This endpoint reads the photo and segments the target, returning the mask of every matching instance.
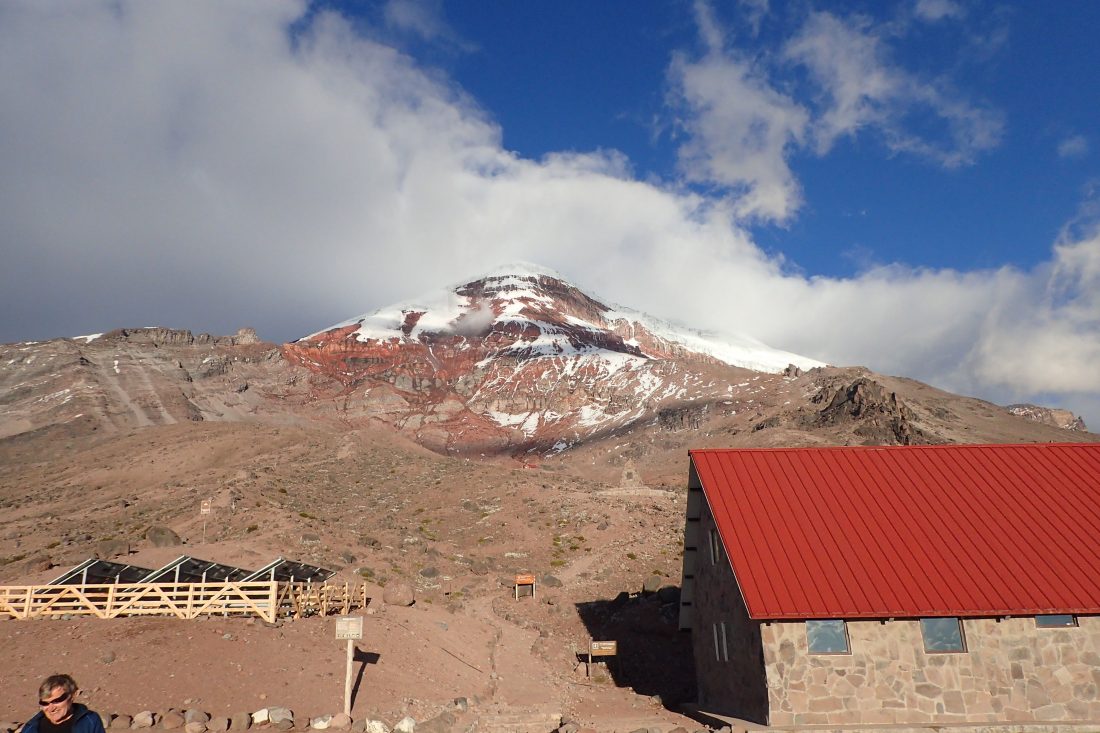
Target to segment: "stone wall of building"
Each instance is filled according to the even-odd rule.
[[[712,563],[708,544],[710,534],[715,528],[714,520],[704,502],[699,523],[697,538],[698,545],[694,573],[694,619],[692,637],[700,706],[707,710],[761,723],[767,722],[768,702],[763,650],[759,624],[750,620],[727,557],[723,551],[717,563]],[[729,660],[716,657],[713,625],[725,622],[726,650]]]
[[[766,668],[771,725],[1095,721],[1100,720],[1100,617],[1080,617],[1078,628],[1038,629],[1032,616],[998,621],[991,619],[962,619],[967,653],[925,653],[918,620],[848,621],[851,654],[812,655],[808,653],[805,623],[777,622],[760,626]]]

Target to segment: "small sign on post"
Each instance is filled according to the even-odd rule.
[[[351,711],[351,699],[353,672],[354,642],[363,638],[363,616],[341,616],[336,619],[336,640],[347,640],[346,674],[345,679],[344,713],[350,717]]]
[[[203,516],[203,529],[202,544],[205,544],[206,530],[207,521],[206,516],[211,514],[212,508],[212,500],[208,498],[200,501],[200,515]]]
[[[617,641],[612,640],[608,641],[597,641],[593,640],[590,644],[587,663],[586,664],[586,676],[590,676],[590,666],[594,657],[615,657],[617,660]]]
[[[535,576],[532,574],[517,574],[515,577],[515,584],[514,589],[515,595],[515,599],[518,600],[521,586],[530,586],[530,596],[534,599],[535,591]]]

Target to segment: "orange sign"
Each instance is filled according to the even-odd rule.
[[[590,656],[594,657],[599,656],[613,656],[617,655],[617,641],[592,641],[590,647]]]
[[[517,574],[515,577],[515,585],[534,585],[535,581],[535,576],[532,574]]]

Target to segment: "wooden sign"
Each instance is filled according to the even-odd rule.
[[[212,499],[202,499],[200,505],[200,515],[207,515],[211,514],[212,508]]]
[[[530,586],[531,590],[531,596],[534,597],[535,593],[535,576],[532,574],[517,574],[515,577],[515,583],[514,588],[516,601],[519,597],[519,590],[521,586]]]
[[[586,661],[586,676],[590,676],[590,668],[594,658],[603,657],[613,657],[618,665],[617,646],[617,641],[612,640],[606,641],[601,641],[591,640]]]
[[[359,640],[363,638],[363,618],[360,616],[341,616],[336,619],[336,640]]]

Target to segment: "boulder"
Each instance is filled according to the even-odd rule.
[[[550,574],[542,575],[541,582],[543,586],[550,587],[562,587],[562,581],[555,576]]]
[[[675,586],[662,586],[657,592],[658,599],[662,603],[678,603],[680,599],[681,593],[679,588]]]
[[[364,729],[364,733],[391,733],[391,729],[383,721],[377,720],[367,720]]]
[[[660,588],[663,580],[660,575],[651,575],[644,580],[642,588],[643,592],[648,594],[657,592]]]
[[[128,715],[117,715],[112,718],[110,728],[115,729],[130,729],[132,722],[132,717]]]
[[[350,728],[352,723],[352,720],[350,716],[342,712],[332,716],[329,724],[329,728],[335,730],[346,730]]]
[[[294,720],[293,713],[289,708],[281,707],[272,707],[268,709],[268,719],[272,726],[282,730],[288,730],[294,727]]]
[[[156,718],[153,712],[148,710],[139,712],[134,715],[131,728],[137,729],[150,728],[155,724]]]
[[[438,576],[439,572],[438,568],[433,566],[429,566],[421,569],[419,573],[422,577],[429,578],[434,578]]]
[[[230,728],[230,721],[228,717],[222,716],[213,716],[206,724],[207,730],[217,733],[224,733]]]
[[[234,731],[244,731],[251,727],[252,717],[248,712],[240,712],[233,715],[230,721],[230,729]]]
[[[412,587],[406,583],[399,582],[388,584],[385,588],[383,594],[383,601],[386,605],[403,606],[411,606],[415,601],[415,596]]]
[[[128,555],[130,551],[130,545],[126,540],[111,539],[99,541],[95,546],[94,555],[97,559],[108,560],[116,557]]]
[[[169,547],[182,544],[182,541],[178,534],[169,528],[161,525],[153,525],[146,531],[145,538],[155,547]]]
[[[169,710],[168,712],[160,716],[160,724],[163,729],[169,730],[178,729],[184,726],[186,722],[183,716],[178,712],[174,710]]]
[[[416,721],[411,717],[405,716],[394,726],[393,733],[414,733],[416,726]]]
[[[261,725],[270,722],[269,708],[263,708],[251,714],[250,718],[252,725]]]
[[[327,730],[330,726],[331,721],[333,716],[330,713],[310,719],[310,729],[317,730]]]
[[[186,709],[183,714],[185,722],[189,723],[198,722],[205,724],[210,720],[210,716],[205,712],[195,709]]]
[[[185,733],[206,733],[207,730],[206,723],[198,721],[186,722],[183,729]]]

